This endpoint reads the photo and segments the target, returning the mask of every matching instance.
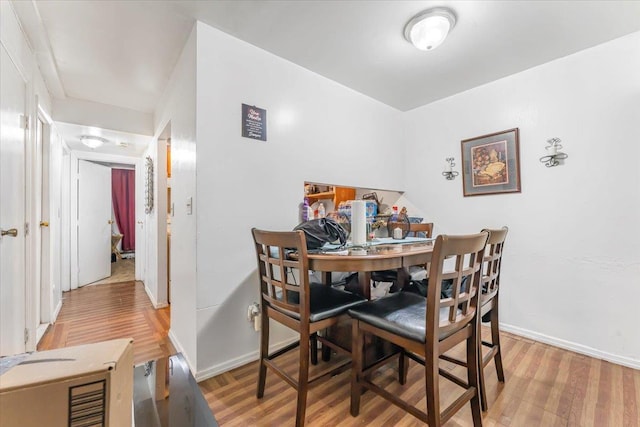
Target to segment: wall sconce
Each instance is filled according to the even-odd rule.
[[[445,159],[447,163],[445,170],[442,174],[448,180],[454,180],[456,176],[460,175],[457,171],[453,171],[453,167],[455,166],[454,159],[454,157],[450,157]]]
[[[546,149],[548,154],[540,158],[540,162],[544,163],[546,167],[552,167],[560,165],[562,160],[568,158],[567,154],[559,151],[562,147],[560,138],[552,138],[547,140],[548,146],[544,148]]]

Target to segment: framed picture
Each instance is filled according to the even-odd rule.
[[[518,128],[507,130],[461,141],[462,157],[463,186],[464,196],[471,196],[509,193],[517,193],[521,191],[519,156],[519,133]]]

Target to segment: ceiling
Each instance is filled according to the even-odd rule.
[[[59,133],[63,136],[70,150],[87,151],[105,154],[135,157],[141,157],[152,138],[148,136],[134,134],[69,123],[56,122],[56,127]],[[108,140],[101,147],[93,149],[88,147],[82,143],[80,137],[82,135],[87,135],[100,137]]]
[[[640,30],[640,1],[277,1],[73,1],[34,0],[39,22],[24,27],[36,48],[46,82],[54,97],[82,99],[149,113],[155,109],[195,20],[199,20],[402,111],[406,111],[630,33]],[[433,6],[448,6],[456,12],[458,22],[447,40],[436,50],[425,52],[417,50],[403,38],[403,27],[414,14]]]

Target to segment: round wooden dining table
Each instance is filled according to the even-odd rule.
[[[363,296],[370,300],[371,293],[370,289],[371,271],[398,270],[398,281],[401,288],[409,277],[407,271],[410,266],[424,265],[430,262],[433,249],[432,241],[421,242],[399,243],[370,246],[362,249],[351,248],[343,251],[338,254],[329,252],[323,253],[308,253],[309,269],[323,272],[323,283],[331,283],[331,272],[358,272],[359,289]]]

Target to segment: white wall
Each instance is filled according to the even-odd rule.
[[[170,337],[175,346],[184,354],[193,372],[196,372],[196,226],[195,206],[193,215],[187,215],[185,203],[188,197],[192,197],[195,205],[196,171],[196,118],[195,114],[196,102],[196,35],[195,26],[185,46],[165,92],[154,116],[154,146],[161,135],[170,124],[172,143],[172,198],[175,203],[175,214],[171,219],[172,238],[171,247],[171,318]],[[148,228],[152,226],[158,227],[158,214],[163,222],[166,217],[166,211],[160,212],[156,208],[154,222],[144,225]],[[155,260],[150,259],[146,269],[156,271],[163,268],[166,273],[166,265],[158,266]],[[166,166],[156,163],[157,168]]]
[[[145,151],[141,160],[140,184],[142,205],[142,213],[144,225],[143,232],[146,242],[142,256],[144,260],[145,270],[144,281],[145,289],[155,308],[167,307],[167,265],[167,233],[166,216],[167,206],[166,187],[167,183],[166,174],[166,140],[154,138]],[[153,166],[153,207],[151,213],[146,213],[145,209],[146,179],[146,162],[147,157],[151,158]]]
[[[402,189],[402,157],[390,164],[388,154],[401,141],[400,112],[269,53],[198,22],[197,61],[197,293],[197,377],[203,378],[257,358],[258,334],[246,319],[247,305],[259,299],[255,255],[250,231],[251,227],[290,230],[298,223],[298,204],[302,201],[304,181],[340,183],[340,185],[373,188]],[[267,143],[241,137],[241,103],[267,109]],[[278,329],[272,335],[272,343],[291,338],[290,334]],[[182,197],[176,194],[176,211],[181,208]]]
[[[640,152],[640,33],[635,33],[409,112],[405,115],[407,135],[406,196],[423,208],[439,233],[469,233],[488,227],[510,226],[503,267],[501,319],[504,329],[631,366],[640,367],[639,311],[635,304],[640,298],[638,279],[640,272],[640,170],[638,163]],[[460,166],[460,140],[514,127],[520,128],[521,194],[463,197],[461,176],[454,181],[447,181],[441,176],[445,157],[454,156]],[[545,154],[545,140],[559,136],[569,157],[563,166],[547,169],[538,159]]]
[[[34,149],[36,140],[35,127],[39,104],[46,112],[51,113],[51,99],[37,64],[34,52],[22,30],[11,3],[6,1],[0,1],[0,41],[16,66],[26,83],[26,114],[31,125],[27,133],[26,150],[26,175],[25,184],[26,190],[25,219],[32,231],[37,230],[40,219],[40,196],[37,185],[40,177],[37,167],[37,157]],[[26,326],[29,330],[29,340],[26,345],[27,351],[33,351],[36,347],[36,329],[39,323],[37,287],[39,286],[37,267],[39,260],[40,241],[39,237],[40,233],[31,232],[26,240]]]
[[[71,240],[70,242],[71,206],[70,193],[71,159],[70,150],[65,146],[62,151],[62,158],[60,168],[61,190],[60,212],[61,248],[61,264],[60,285],[61,291],[69,291],[71,288]]]
[[[62,290],[63,272],[65,268],[62,264],[62,259],[63,247],[68,245],[68,239],[63,239],[63,230],[67,230],[67,238],[68,236],[68,228],[65,229],[61,220],[63,207],[62,186],[67,186],[69,181],[63,181],[63,140],[57,132],[55,127],[51,127],[49,145],[50,143],[49,158],[50,160],[48,181],[49,179],[50,202],[49,215],[50,231],[49,252],[51,256],[50,273],[50,279],[51,305],[49,309],[51,317],[47,319],[50,323],[55,320],[62,304]]]

